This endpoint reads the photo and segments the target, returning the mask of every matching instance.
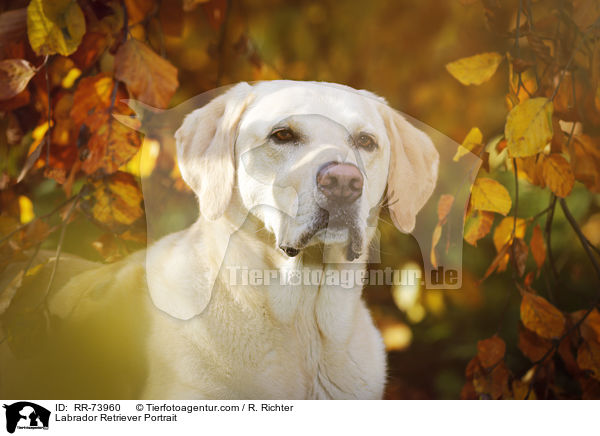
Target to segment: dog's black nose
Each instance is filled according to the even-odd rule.
[[[361,196],[364,180],[361,172],[355,165],[336,162],[330,162],[322,167],[318,172],[316,178],[318,188],[329,200],[339,204],[349,204],[353,202]]]
[[[296,249],[296,248],[284,246],[280,246],[280,248],[284,251],[286,255],[290,257],[294,257],[298,255],[300,251],[301,250]]]

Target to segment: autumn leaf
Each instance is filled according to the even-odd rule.
[[[438,215],[438,222],[443,223],[446,219],[451,209],[454,202],[454,196],[449,194],[442,194],[438,202],[438,207],[437,211]]]
[[[504,269],[508,259],[508,252],[510,248],[510,244],[507,243],[500,249],[481,279],[480,278],[480,282],[482,282],[486,279],[497,269],[503,265]]]
[[[430,256],[430,261],[434,268],[437,268],[437,257],[435,251],[435,249],[441,237],[442,231],[442,226],[438,223],[434,229],[433,235],[432,238]]]
[[[506,344],[501,338],[497,336],[492,337],[478,342],[477,345],[478,354],[477,355],[481,364],[485,368],[490,368],[502,360],[506,350]]]
[[[579,347],[577,353],[577,363],[581,369],[591,371],[591,376],[600,381],[600,343],[593,341],[584,341]]]
[[[460,59],[456,61],[446,64],[447,71],[455,78],[464,85],[469,85],[473,84],[478,85],[487,81],[493,76],[502,60],[503,56],[495,52],[484,53]]]
[[[136,154],[140,144],[139,136],[137,132],[118,122],[111,122],[101,126],[95,131],[88,141],[87,146],[89,153],[84,161],[82,165],[82,170],[88,174],[92,174],[101,168],[107,173],[111,173],[127,162]]]
[[[526,243],[520,238],[515,238],[512,244],[511,250],[511,254],[514,260],[514,264],[517,270],[518,276],[523,276],[525,271],[526,263],[528,255],[528,247]]]
[[[475,149],[482,146],[483,138],[482,133],[479,128],[475,127],[469,131],[463,142],[458,148],[453,158],[453,161],[457,161],[463,156],[471,152],[475,153]]]
[[[509,391],[508,382],[510,378],[510,374],[506,366],[502,361],[490,370],[483,367],[477,357],[473,360],[475,364],[470,364],[472,368],[469,376],[469,369],[466,377],[471,380],[475,391],[480,399],[499,399]]]
[[[542,172],[544,157],[540,155],[521,158],[515,158],[517,165],[517,173],[519,178],[527,181],[532,184],[542,187],[545,187],[545,182],[543,178]]]
[[[77,48],[81,41],[86,29],[85,19],[82,11],[77,2],[73,0],[31,0],[27,10],[27,29],[30,45],[38,55],[46,55],[59,54],[67,56],[73,53]]]
[[[505,126],[505,134],[508,150],[511,157],[525,157],[534,155],[540,152],[550,141],[553,135],[552,122],[553,105],[551,101],[546,98],[539,97],[525,100],[512,109],[508,115]]]
[[[487,235],[491,229],[494,219],[494,215],[492,212],[480,211],[476,210],[470,218],[467,221],[465,228],[464,238],[466,242],[474,246],[477,246],[477,241]]]
[[[517,379],[513,380],[511,385],[513,394],[513,399],[518,400],[535,400],[536,396],[534,390],[529,388],[529,384]]]
[[[22,37],[26,35],[27,29],[27,12],[26,8],[21,8],[7,11],[0,14],[0,41],[4,44],[15,41],[19,41]]]
[[[552,342],[548,339],[543,338],[539,336],[519,323],[518,349],[532,362],[538,362],[552,349]]]
[[[574,177],[570,165],[563,156],[556,154],[552,154],[544,159],[543,163],[542,172],[544,180],[549,189],[559,197],[563,198],[569,195],[574,185]]]
[[[12,98],[24,90],[32,77],[34,76],[37,71],[28,61],[21,59],[8,59],[6,60],[0,61],[0,100],[4,100]]]
[[[82,126],[88,126],[82,130],[90,131],[90,136],[84,144],[86,148],[81,169],[89,175],[101,169],[106,173],[113,173],[136,154],[141,142],[137,132],[114,119],[113,114],[129,115],[133,113],[131,109],[121,101],[126,97],[110,77],[100,74],[99,75],[85,78],[80,81],[73,97],[73,105],[70,113],[80,132],[81,137]]]
[[[598,139],[585,135],[577,135],[572,142],[571,153],[571,164],[575,178],[582,183],[591,191],[596,193],[600,193],[600,148]]]
[[[211,0],[183,0],[183,10],[186,11],[191,11],[196,8],[197,5],[200,4],[209,2]]]
[[[538,268],[538,269],[542,267],[545,261],[546,255],[546,249],[544,240],[540,226],[536,225],[533,230],[533,232],[530,243],[532,254]]]
[[[561,336],[565,330],[565,319],[564,315],[544,298],[525,291],[521,304],[520,312],[522,321],[525,327],[539,335],[540,337],[548,339],[555,339]]]
[[[515,227],[514,217],[505,217],[496,227],[493,237],[493,242],[496,249],[498,251],[506,244],[512,242],[512,238],[513,226],[515,230],[514,236],[518,238],[523,238],[525,234],[527,223],[525,219],[517,218]]]
[[[127,227],[143,216],[142,201],[142,194],[138,185],[133,176],[127,173],[117,172],[109,176],[93,183],[93,190],[91,195],[85,199],[82,205],[83,210],[90,214],[94,221],[117,232],[125,231]]]
[[[177,70],[171,63],[157,54],[145,44],[135,39],[130,39],[120,47],[115,56],[115,78],[126,83],[131,93],[142,102],[158,108],[165,108],[178,87]]]
[[[511,210],[512,202],[509,194],[504,186],[495,180],[487,178],[477,178],[474,183],[471,192],[471,202],[474,209],[483,211],[496,212],[505,215]]]
[[[581,335],[585,340],[590,341],[595,341],[600,343],[600,312],[598,309],[594,308],[589,314],[580,326]],[[587,311],[585,310],[580,310],[571,314],[571,319],[573,323],[578,323]]]

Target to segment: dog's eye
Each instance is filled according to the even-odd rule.
[[[276,130],[271,133],[271,138],[279,142],[287,142],[291,141],[295,139],[295,136],[293,132],[288,128],[281,128]]]
[[[365,133],[361,133],[356,139],[356,145],[361,148],[365,149],[369,151],[374,149],[377,145],[373,137]]]

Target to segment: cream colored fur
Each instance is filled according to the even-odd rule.
[[[161,239],[147,250],[121,262],[79,274],[51,295],[48,301],[48,312],[66,325],[77,324],[104,311],[111,313],[124,336],[139,326],[143,374],[133,387],[123,380],[120,391],[96,389],[100,396],[190,399],[194,398],[243,399],[377,399],[383,396],[386,377],[386,360],[383,342],[361,297],[361,285],[350,289],[324,283],[293,286],[276,283],[266,286],[232,284],[230,271],[237,266],[267,270],[296,270],[365,269],[369,244],[376,233],[372,215],[377,213],[387,188],[394,223],[405,233],[414,229],[416,215],[432,192],[437,176],[438,154],[428,137],[387,106],[384,100],[372,94],[339,85],[311,82],[273,81],[249,85],[243,82],[187,116],[176,135],[181,174],[198,196],[201,218],[190,228]],[[344,259],[344,236],[341,232],[323,231],[296,257],[289,257],[277,247],[294,242],[305,229],[316,206],[313,194],[316,170],[330,160],[355,163],[364,173],[365,183],[358,213],[362,243],[360,258],[350,263]],[[284,119],[312,135],[306,146],[284,149],[262,144],[271,128]],[[375,152],[356,151],[347,144],[347,135],[365,129],[377,136],[379,147]],[[110,343],[99,353],[107,365],[120,359],[133,362],[120,372],[136,369],[138,350],[127,358],[118,353],[110,354]],[[15,357],[5,343],[0,346],[2,361]],[[11,393],[9,379],[0,374],[0,391]],[[83,388],[70,390],[63,395],[90,397]],[[24,366],[35,372],[35,360]],[[12,364],[10,371],[18,372],[19,364]]]

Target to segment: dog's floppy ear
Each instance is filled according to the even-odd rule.
[[[207,219],[212,220],[219,218],[225,211],[230,201],[235,179],[234,146],[237,135],[238,124],[246,108],[254,98],[251,92],[252,87],[247,83],[243,82],[231,88],[221,96],[217,97],[204,106],[190,113],[184,120],[181,126],[175,133],[178,163],[183,178],[196,194],[199,201],[201,214]]]
[[[390,144],[390,162],[387,186],[387,200],[392,221],[399,230],[406,233],[412,232],[415,226],[416,216],[420,209],[424,206],[434,190],[438,174],[439,154],[428,135],[411,124],[399,113],[386,105],[380,104],[380,112],[385,124]]]

